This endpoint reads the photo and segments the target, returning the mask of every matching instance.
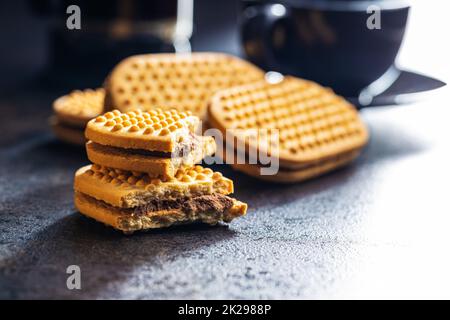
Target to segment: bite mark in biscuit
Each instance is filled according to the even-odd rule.
[[[199,221],[210,224],[215,224],[221,221],[227,222],[246,213],[247,205],[228,196],[233,190],[233,183],[218,172],[214,172],[210,169],[199,166],[178,170],[174,178],[166,181],[159,179],[150,179],[146,173],[131,172],[94,165],[90,165],[79,169],[75,176],[75,203],[78,210],[85,215],[125,232],[162,227]]]
[[[226,199],[227,205],[220,210],[216,210],[213,206],[200,208],[199,210],[185,210],[178,207],[151,211],[147,211],[137,214],[129,212],[129,210],[111,206],[81,193],[76,192],[74,201],[77,208],[82,214],[87,216],[123,232],[127,234],[130,234],[136,231],[152,229],[196,222],[201,222],[214,225],[220,222],[229,222],[238,217],[245,215],[247,208],[246,204],[231,198]]]
[[[83,130],[66,124],[62,123],[53,115],[49,120],[49,122],[53,132],[57,138],[63,141],[74,145],[83,146],[86,142]]]
[[[87,154],[90,161],[103,166],[132,171],[145,172],[151,177],[160,178],[168,178],[173,177],[178,169],[184,167],[191,167],[201,162],[204,157],[213,155],[216,149],[215,140],[211,137],[197,137],[195,145],[191,145],[187,151],[181,148],[171,154],[137,149],[127,149],[101,145],[90,141],[86,145]]]

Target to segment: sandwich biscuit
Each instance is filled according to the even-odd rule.
[[[336,95],[330,90],[313,82],[292,77],[285,77],[281,82],[274,84],[264,81],[254,84],[236,87],[220,91],[213,96],[208,111],[208,120],[212,127],[218,128],[229,141],[225,141],[229,145],[244,145],[246,153],[276,153],[279,162],[280,172],[272,176],[261,176],[261,179],[284,182],[301,181],[334,169],[354,159],[361,149],[368,142],[368,132],[355,108],[343,98]],[[250,174],[256,176],[258,165],[234,165],[233,167]],[[257,137],[258,132],[264,132],[267,136],[276,133],[276,141],[268,141],[264,143]]]
[[[199,136],[194,133],[200,120],[191,114],[174,110],[166,111],[156,109],[145,112],[139,110],[123,113],[117,110],[109,112],[90,121],[86,129],[86,136],[90,141],[86,144],[88,157],[93,163],[119,169],[134,171],[145,172],[151,176],[165,178],[174,176],[178,168],[192,166],[200,162],[205,157],[215,153],[215,142],[213,138]]]
[[[201,118],[205,116],[208,101],[216,91],[230,87],[258,81],[264,78],[264,72],[252,64],[236,57],[220,53],[193,53],[189,54],[151,54],[134,56],[126,59],[116,66],[109,76],[105,83],[106,94],[105,107],[109,110],[116,108],[122,111],[138,108],[148,110],[157,106],[165,110],[172,109],[183,111],[190,111]]]
[[[160,179],[152,178],[146,174],[104,167],[97,165],[90,165],[79,169],[76,173],[74,185],[75,193],[75,205],[82,214],[113,227],[126,233],[142,230],[165,227],[173,225],[195,222],[201,222],[214,225],[222,221],[229,222],[239,216],[245,215],[247,208],[246,204],[234,199],[228,196],[233,192],[233,183],[218,172],[214,172],[210,169],[199,166],[186,169],[179,169],[174,178],[165,181]]]

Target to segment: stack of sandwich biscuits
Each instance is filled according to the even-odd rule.
[[[122,111],[126,111],[137,107],[146,110],[151,109],[157,106],[165,110],[174,109],[181,111],[190,111],[195,115],[203,119],[206,114],[207,104],[212,95],[219,90],[235,86],[261,81],[265,74],[262,70],[250,63],[239,58],[220,53],[192,53],[188,54],[150,54],[134,56],[126,59],[120,63],[112,70],[105,83],[106,94],[105,105],[105,110],[116,108]]]
[[[336,95],[330,90],[313,82],[292,77],[285,77],[282,81],[274,84],[263,81],[253,84],[222,90],[214,95],[208,109],[208,120],[212,127],[218,128],[226,138],[224,151],[222,155],[234,168],[247,174],[265,180],[288,183],[301,181],[321,175],[349,163],[359,155],[368,138],[368,132],[356,109],[344,99]],[[236,160],[241,153],[245,153],[244,158],[249,159],[249,150],[257,150],[251,154],[259,155],[261,150],[277,156],[278,170],[268,174],[261,174],[267,163],[262,164],[256,159],[247,163],[240,163]],[[268,139],[259,139],[259,133],[276,135],[276,141]],[[245,146],[238,150],[237,145]]]
[[[86,131],[88,157],[94,164],[82,168],[77,171],[74,185],[76,206],[81,213],[127,233],[142,230],[198,221],[210,224],[215,224],[221,221],[227,222],[246,213],[247,205],[228,196],[233,192],[233,182],[219,173],[195,164],[215,152],[215,143],[212,138],[199,136],[194,133],[199,123],[199,119],[188,112],[181,112],[174,110],[166,111],[156,109],[145,112],[139,110],[123,113],[117,110],[111,111],[95,118],[88,123]]]

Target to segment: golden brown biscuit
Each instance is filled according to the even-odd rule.
[[[271,134],[278,133],[278,138],[275,146],[279,153],[280,166],[284,168],[297,169],[312,162],[316,162],[326,158],[334,158],[341,154],[361,149],[366,143],[368,139],[368,132],[354,107],[344,99],[336,95],[329,89],[324,88],[313,82],[286,76],[280,83],[272,84],[265,81],[253,84],[223,90],[213,95],[208,112],[208,120],[212,126],[218,128],[225,134],[227,130],[236,141],[242,141],[248,150],[265,150],[271,146],[261,144],[254,134],[262,129]]]
[[[201,118],[205,115],[208,102],[212,94],[219,90],[230,87],[254,82],[264,78],[264,72],[255,66],[239,58],[220,53],[194,53],[190,54],[151,54],[134,56],[126,59],[116,66],[109,76],[105,84],[106,92],[105,108],[109,109],[116,108],[124,112],[132,108],[140,108],[147,110],[157,106],[166,110],[174,108],[183,111],[190,111]]]
[[[78,128],[63,124],[56,117],[52,116],[49,120],[49,122],[53,132],[57,138],[63,141],[71,144],[83,146],[86,142],[83,130]]]
[[[169,153],[176,152],[178,147],[191,137],[199,123],[198,117],[193,116],[188,112],[179,112],[175,110],[165,111],[159,109],[155,109],[147,112],[143,112],[139,110],[131,111],[125,113],[115,110],[107,113],[89,121],[85,132],[87,139],[103,145],[129,149],[139,149],[143,150]]]
[[[56,116],[61,123],[84,129],[88,121],[100,115],[103,111],[105,94],[104,89],[100,88],[95,90],[87,89],[82,91],[78,90],[74,91],[67,95],[61,97],[54,101],[53,108]]]
[[[155,200],[175,200],[180,198],[193,197],[206,194],[212,194],[216,193],[227,195],[233,192],[233,183],[230,179],[226,178],[219,172],[214,172],[210,169],[198,165],[192,168],[180,168],[174,177],[165,181],[161,179],[149,177],[147,173],[132,172],[118,169],[114,169],[96,165],[90,165],[79,169],[75,175],[74,187],[76,191],[83,193],[117,207],[129,208],[144,205],[149,201]]]
[[[213,137],[202,137],[198,136],[198,148],[190,151],[184,155],[169,157],[159,157],[150,155],[144,151],[133,153],[133,150],[107,146],[105,146],[89,141],[86,145],[87,154],[90,161],[96,164],[109,167],[146,173],[151,177],[157,177],[166,178],[173,177],[178,169],[182,167],[191,167],[201,162],[204,157],[214,155],[216,147]]]
[[[233,191],[233,183],[219,173],[200,166],[188,169],[180,169],[173,179],[165,181],[150,178],[147,174],[131,172],[94,165],[89,165],[78,170],[75,175],[75,203],[78,210],[88,216],[125,232],[132,232],[138,230],[163,227],[176,224],[198,221],[213,224],[223,221],[227,222],[246,213],[247,205],[227,196]]]
[[[231,206],[221,211],[186,211],[181,208],[177,208],[164,210],[159,210],[136,214],[129,210],[115,207],[106,204],[81,193],[76,192],[74,201],[77,208],[84,215],[114,228],[122,231],[126,234],[131,234],[136,231],[159,228],[168,227],[174,225],[186,224],[196,222],[200,222],[214,225],[220,222],[231,222],[232,220],[246,214],[247,205],[234,199],[230,198]]]
[[[257,165],[243,164],[233,164],[231,165],[235,170],[240,171],[246,174],[262,180],[278,183],[292,183],[301,182],[312,178],[317,177],[344,166],[348,164],[358,157],[361,151],[352,151],[347,153],[315,163],[298,170],[290,170],[282,168],[274,175],[262,175],[260,170],[261,166]]]

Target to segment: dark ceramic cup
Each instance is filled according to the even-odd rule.
[[[409,11],[409,5],[403,1],[392,0],[376,1],[358,1],[354,0],[326,1],[321,0],[293,1],[243,1],[244,9],[242,16],[242,38],[245,52],[249,60],[267,70],[272,70],[313,80],[332,88],[338,93],[348,97],[355,97],[366,87],[379,78],[393,65],[402,41]]]

